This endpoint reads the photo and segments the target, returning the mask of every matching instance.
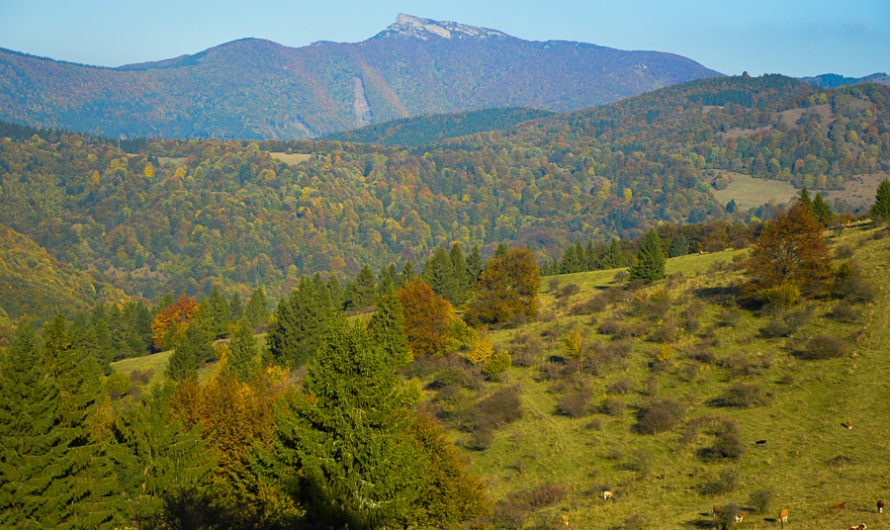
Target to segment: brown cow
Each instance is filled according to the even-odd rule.
[[[885,501],[882,499],[877,501],[877,511],[878,513],[882,513],[885,506]]]
[[[787,521],[789,513],[790,513],[788,509],[783,509],[779,514],[777,518],[777,519],[781,524],[783,528],[785,526],[784,525]]]

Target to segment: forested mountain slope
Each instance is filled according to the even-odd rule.
[[[568,243],[636,236],[654,223],[748,218],[752,212],[727,212],[711,193],[732,171],[788,181],[815,190],[840,186],[857,174],[887,171],[890,166],[890,88],[870,83],[825,91],[782,76],[704,80],[665,89],[600,108],[543,118],[505,129],[413,148],[386,148],[336,142],[154,141],[118,145],[97,138],[53,133],[0,143],[0,222],[31,238],[57,259],[125,290],[154,298],[158,284],[171,291],[207,292],[214,283],[268,286],[274,296],[306,271],[353,275],[366,263],[376,270],[392,262],[425,260],[432,248],[457,242],[466,248],[476,244],[489,253],[500,243],[530,245],[544,262],[555,259]],[[752,214],[768,217],[771,206]]]

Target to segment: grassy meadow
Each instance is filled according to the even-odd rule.
[[[779,511],[789,509],[787,528],[829,529],[864,523],[870,528],[883,528],[890,514],[876,514],[875,501],[890,497],[890,425],[890,282],[886,281],[890,256],[890,232],[865,224],[828,231],[836,266],[853,260],[862,272],[861,299],[818,298],[771,311],[744,304],[738,288],[744,279],[744,250],[689,255],[667,260],[667,280],[635,290],[626,289],[626,271],[608,270],[543,278],[539,319],[511,329],[490,330],[487,336],[496,349],[510,352],[514,365],[493,381],[484,380],[479,368],[457,361],[413,370],[426,385],[422,401],[443,418],[457,444],[465,450],[473,470],[483,477],[493,505],[492,527],[599,529],[638,528],[712,528],[720,522],[710,511],[714,504],[747,514],[737,528],[777,528]],[[120,373],[152,369],[152,382],[160,380],[168,352],[113,364]],[[471,416],[478,426],[490,422],[483,435],[466,427]],[[602,500],[606,489],[614,493],[613,500]],[[484,403],[506,403],[482,411]],[[492,401],[509,394],[519,400]]]

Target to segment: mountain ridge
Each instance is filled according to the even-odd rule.
[[[250,138],[295,139],[313,137],[405,117],[506,107],[527,107],[558,112],[595,106],[684,81],[722,75],[690,59],[665,52],[619,50],[586,43],[566,41],[525,41],[496,30],[402,15],[392,25],[370,38],[357,43],[321,42],[295,49],[257,37],[235,40],[189,55],[110,68],[75,64],[0,49],[0,119],[42,128],[57,128],[111,137]]]

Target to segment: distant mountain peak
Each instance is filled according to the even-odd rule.
[[[417,17],[402,13],[397,16],[396,22],[374,37],[381,37],[387,35],[403,35],[426,40],[431,37],[435,37],[447,39],[468,37],[479,38],[504,38],[510,36],[502,32],[496,30],[471,26],[449,21],[439,21]]]

